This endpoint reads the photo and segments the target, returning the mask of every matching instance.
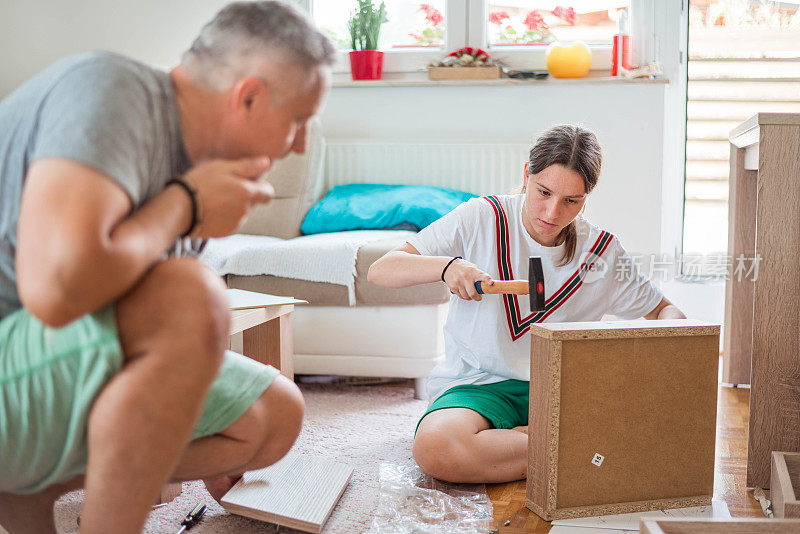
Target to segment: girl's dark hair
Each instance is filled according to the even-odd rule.
[[[538,174],[549,166],[557,164],[578,173],[584,181],[585,193],[589,194],[596,185],[601,171],[602,157],[600,146],[595,135],[591,132],[580,127],[572,125],[558,125],[549,129],[539,136],[530,151],[528,171],[530,175]],[[556,245],[565,243],[565,251],[561,258],[561,265],[569,264],[574,258],[577,241],[577,234],[574,220],[560,232],[556,239]]]

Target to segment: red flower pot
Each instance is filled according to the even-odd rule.
[[[358,80],[381,79],[383,63],[384,53],[376,50],[359,50],[349,52],[351,67],[351,72],[353,80]]]

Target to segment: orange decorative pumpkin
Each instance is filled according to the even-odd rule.
[[[555,42],[549,45],[546,52],[546,63],[549,73],[557,78],[580,78],[584,76],[589,72],[591,65],[591,53],[587,45],[581,41],[566,43]]]

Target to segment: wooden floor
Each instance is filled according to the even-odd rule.
[[[715,499],[726,501],[733,517],[763,517],[759,503],[753,499],[753,491],[747,491],[745,486],[748,424],[749,414],[749,389],[739,389],[728,387],[720,387],[718,401],[717,432],[714,491]],[[521,481],[512,483],[487,485],[488,493],[494,507],[494,527],[501,533],[513,534],[518,533],[547,533],[551,526],[525,507],[525,482]],[[503,525],[507,521],[511,521],[508,526]]]

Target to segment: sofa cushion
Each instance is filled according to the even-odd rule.
[[[301,235],[300,226],[304,217],[321,193],[322,182],[321,178],[324,143],[318,118],[308,122],[308,140],[305,155],[292,154],[274,163],[263,179],[272,184],[277,195],[292,198],[276,199],[266,205],[255,207],[250,213],[238,233],[257,235],[265,235],[288,239]]]
[[[443,283],[437,282],[399,289],[394,289],[377,286],[367,281],[367,272],[372,263],[389,251],[406,242],[403,238],[394,237],[366,244],[359,249],[356,264],[357,277],[355,282],[356,306],[366,306],[437,304],[449,301],[449,291]],[[310,305],[321,306],[349,306],[347,287],[343,285],[307,281],[267,275],[251,276],[227,275],[228,287],[279,295],[290,296],[308,301]]]
[[[440,281],[398,289],[382,287],[371,283],[367,280],[367,274],[370,266],[377,260],[389,251],[405,243],[405,239],[389,238],[389,239],[367,243],[359,249],[356,264],[357,276],[355,286],[357,304],[373,306],[385,305],[426,304],[437,304],[449,301],[450,293],[446,285]]]
[[[309,210],[301,225],[302,233],[309,234],[364,229],[378,229],[397,228],[402,225],[410,225],[417,231],[423,228],[451,211],[460,204],[476,196],[471,193],[433,186],[359,183],[336,185],[325,196]]]

